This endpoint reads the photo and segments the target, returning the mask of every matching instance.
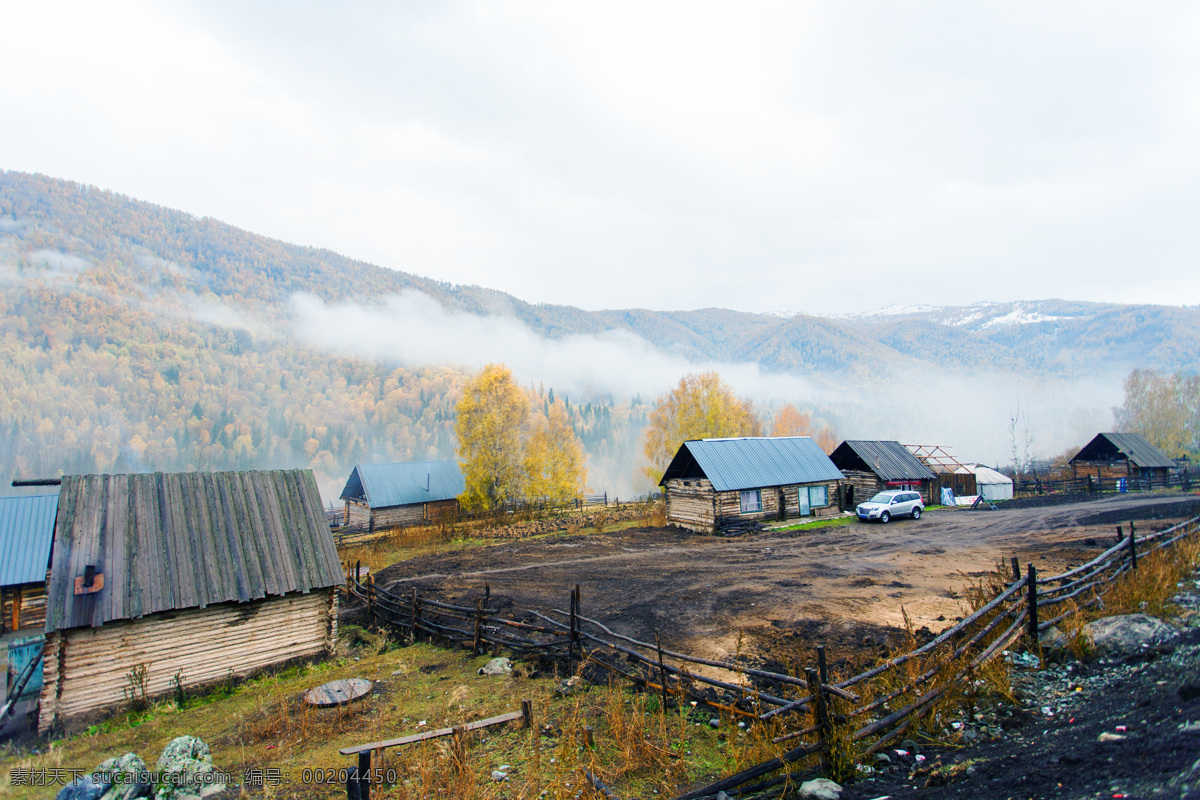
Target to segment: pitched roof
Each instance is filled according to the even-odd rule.
[[[0,586],[11,586],[23,584],[44,582],[49,564],[58,500],[58,494],[0,497]]]
[[[725,491],[818,482],[843,479],[842,474],[810,437],[751,437],[695,440],[684,442],[668,466],[659,485],[673,478],[690,477],[697,471],[710,480],[717,491]]]
[[[62,480],[47,603],[47,631],[136,618],[161,611],[185,609],[230,601],[244,602],[268,596],[335,586],[344,578],[313,475],[308,469],[246,472],[65,476]],[[89,564],[104,575],[104,587],[93,594],[75,594],[75,583]]]
[[[936,478],[935,473],[913,453],[897,441],[873,440],[846,440],[834,450],[830,457],[834,464],[843,470],[863,470],[873,472],[885,481],[918,480],[931,480]]]
[[[341,499],[365,499],[371,508],[381,508],[454,499],[465,492],[465,482],[457,461],[423,461],[380,464],[360,464],[353,469],[341,495]]]
[[[1070,461],[1083,460],[1128,460],[1139,467],[1156,468],[1174,468],[1177,464],[1139,434],[1109,432],[1098,434]]]

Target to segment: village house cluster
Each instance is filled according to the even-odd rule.
[[[5,681],[4,717],[37,712],[39,731],[76,726],[136,696],[153,697],[331,651],[337,636],[337,592],[345,577],[313,474],[306,469],[243,472],[64,476],[56,493],[0,498],[0,655]],[[846,513],[883,490],[917,493],[927,505],[1012,498],[1013,480],[985,466],[960,463],[943,448],[864,440],[844,441],[828,456],[809,436],[708,439],[683,442],[661,477],[668,522],[698,532],[714,532],[736,522],[822,518]],[[465,483],[458,464],[450,460],[397,464],[361,464],[353,468],[341,496],[346,522],[374,530],[429,523],[456,514]],[[1165,478],[1177,465],[1136,433],[1101,433],[1079,451],[1070,464],[1074,477],[1090,482]]]

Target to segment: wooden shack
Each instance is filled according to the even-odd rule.
[[[1069,461],[1074,478],[1090,477],[1105,481],[1121,478],[1136,478],[1144,481],[1149,485],[1166,486],[1176,465],[1174,461],[1139,434],[1110,432],[1098,434]]]
[[[844,474],[842,506],[849,510],[880,492],[890,489],[918,491],[926,504],[936,503],[937,476],[934,471],[898,441],[882,440],[845,440],[830,455],[831,462]]]
[[[684,441],[668,466],[659,485],[665,490],[667,522],[698,532],[715,532],[724,524],[742,520],[783,520],[791,518],[831,516],[840,513],[838,487],[843,475],[810,437],[751,437]]]
[[[465,482],[457,461],[424,461],[378,464],[361,464],[354,467],[340,496],[346,503],[346,524],[366,528],[373,531],[427,523],[456,514],[458,507],[458,498],[465,490]]]
[[[46,581],[51,552],[57,504],[57,494],[0,498],[0,691],[0,708],[12,691],[14,715],[24,715],[35,708],[42,684],[41,656],[46,615]],[[19,681],[22,685],[19,694],[15,685]]]
[[[48,589],[45,660],[39,730],[85,723],[90,715],[135,699],[168,694],[177,682],[186,688],[242,675],[292,659],[315,656],[332,648],[336,635],[337,587],[344,578],[312,472],[304,470],[250,472],[67,476],[62,479]]]

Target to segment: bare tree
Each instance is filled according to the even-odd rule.
[[[1037,456],[1035,448],[1035,439],[1031,426],[1028,412],[1023,410],[1018,397],[1017,406],[1010,416],[1010,421],[1008,426],[1010,450],[1013,470],[1017,476],[1023,476],[1029,473]]]

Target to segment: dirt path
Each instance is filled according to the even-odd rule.
[[[900,626],[902,605],[917,625],[939,630],[963,612],[960,594],[965,584],[1013,556],[1050,574],[1086,561],[1115,541],[1115,524],[1136,520],[1143,532],[1162,526],[1162,521],[1200,514],[1200,497],[1192,495],[1126,495],[1070,505],[990,511],[934,511],[917,521],[897,520],[887,525],[852,523],[843,527],[725,539],[697,536],[675,529],[634,529],[602,534],[517,542],[406,561],[383,570],[377,578],[386,589],[407,592],[411,586],[451,599],[475,598],[488,582],[496,606],[518,609],[566,608],[570,587],[581,585],[583,612],[628,635],[649,639],[660,628],[667,644],[710,655],[725,655],[735,650],[738,630],[793,630],[841,626],[854,638],[863,626]]]

